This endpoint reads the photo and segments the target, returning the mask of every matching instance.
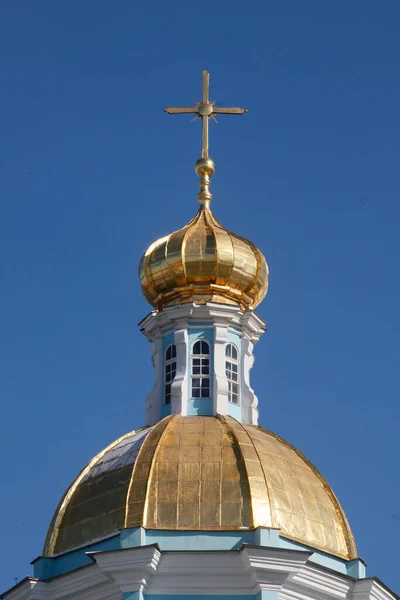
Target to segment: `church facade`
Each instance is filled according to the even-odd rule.
[[[250,382],[254,346],[265,330],[265,322],[254,312],[268,290],[268,266],[264,255],[253,243],[225,229],[212,215],[210,183],[216,167],[208,154],[208,123],[217,114],[244,114],[245,108],[215,108],[208,96],[209,73],[203,72],[202,101],[193,108],[169,107],[166,113],[193,113],[202,120],[202,157],[195,163],[200,185],[198,213],[185,227],[151,244],[140,261],[139,274],[144,295],[153,309],[139,325],[150,343],[156,382],[146,400],[146,426],[126,434],[96,455],[74,480],[61,499],[48,529],[42,556],[33,561],[34,573],[3,594],[4,600],[202,600],[228,599],[243,600],[395,600],[396,595],[375,577],[367,577],[365,562],[359,558],[350,525],[334,492],[316,467],[295,447],[258,424],[258,401]]]

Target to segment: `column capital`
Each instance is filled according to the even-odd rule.
[[[107,578],[112,580],[123,594],[131,592],[144,591],[147,589],[158,568],[161,556],[161,553],[157,545],[151,545],[142,547],[100,552],[95,552],[87,553],[90,557],[98,566],[101,572],[105,574]]]

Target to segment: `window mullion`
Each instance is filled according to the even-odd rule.
[[[239,404],[240,388],[240,366],[239,355],[236,347],[231,343],[226,346],[225,355],[226,359],[225,364],[225,370],[228,383],[228,400],[237,405]]]
[[[209,345],[207,341],[203,340],[199,340],[193,345],[191,364],[191,396],[194,398],[210,398],[210,360]]]

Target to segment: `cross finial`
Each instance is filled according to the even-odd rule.
[[[215,107],[215,101],[209,101],[209,86],[210,74],[205,69],[202,73],[202,98],[201,102],[196,102],[196,107],[169,107],[163,110],[170,114],[197,113],[194,119],[202,118],[202,158],[208,158],[209,134],[208,126],[210,117],[216,122],[217,122],[215,115],[218,114],[231,114],[238,115],[246,113],[246,109],[238,107]]]

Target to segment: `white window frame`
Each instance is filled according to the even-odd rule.
[[[202,399],[207,399],[211,398],[211,365],[210,342],[204,338],[200,338],[195,341],[192,346],[191,359],[191,398]],[[199,342],[207,345],[208,353],[194,354],[195,347]],[[203,389],[208,389],[208,395],[202,395]],[[199,386],[194,387],[194,381],[199,382]],[[195,390],[199,390],[198,395],[195,395]],[[194,373],[195,369],[200,371],[198,373]],[[202,385],[207,383],[208,379],[208,385]],[[198,360],[198,364],[194,362]],[[208,368],[208,373],[202,370],[206,371]]]
[[[164,405],[171,405],[171,386],[174,379],[176,375],[177,365],[176,345],[174,343],[167,346],[164,355]],[[167,353],[171,348],[171,357],[167,360]],[[172,376],[168,378],[169,375]]]
[[[230,342],[225,346],[225,371],[228,383],[228,401],[236,405],[240,405],[240,368],[239,351],[236,345]],[[232,349],[236,354],[236,358],[233,355]]]

